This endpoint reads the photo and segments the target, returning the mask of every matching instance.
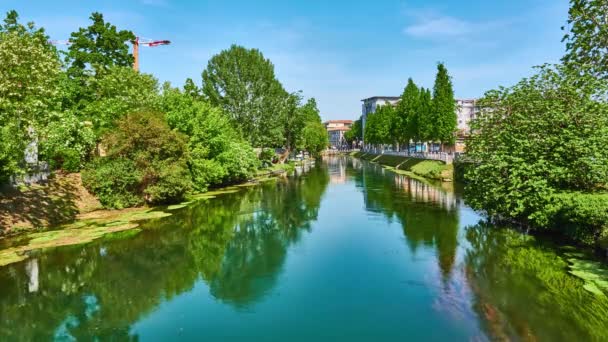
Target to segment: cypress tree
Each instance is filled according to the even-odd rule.
[[[438,69],[433,90],[433,116],[433,134],[432,139],[441,142],[442,144],[454,144],[455,140],[454,132],[457,126],[457,121],[456,108],[453,89],[451,79],[445,66],[443,63],[439,63],[437,69]]]
[[[433,134],[432,107],[432,97],[430,89],[421,88],[420,93],[419,105],[417,122],[417,134],[418,140],[423,142],[425,141],[432,140]]]
[[[393,133],[399,144],[409,143],[410,139],[417,137],[417,113],[419,105],[419,99],[420,97],[418,88],[410,77],[406,86],[401,96],[401,99],[397,107],[394,133]]]

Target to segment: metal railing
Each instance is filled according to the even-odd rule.
[[[389,155],[393,155],[412,158],[434,160],[442,161],[448,164],[452,164],[459,153],[437,152],[418,152],[400,151],[396,151],[386,150],[379,147],[374,148],[370,148],[362,150],[368,153]]]

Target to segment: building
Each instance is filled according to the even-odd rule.
[[[456,152],[465,152],[465,142],[466,138],[470,135],[471,131],[470,125],[470,121],[474,119],[477,114],[479,110],[476,99],[456,99],[457,110],[457,134],[455,148]]]
[[[353,122],[352,120],[328,120],[324,124],[328,133],[330,148],[340,148],[346,145],[346,141],[344,137],[345,132],[351,129]]]
[[[457,139],[455,148],[456,152],[463,152],[465,147],[465,140],[470,133],[470,121],[475,118],[478,111],[478,108],[475,99],[456,99],[457,129]],[[384,105],[395,105],[400,101],[400,97],[390,96],[375,96],[363,100],[361,122],[363,137],[364,135],[366,119],[369,115],[375,112],[378,107]]]
[[[363,102],[362,107],[361,125],[362,135],[364,138],[364,131],[367,118],[368,115],[374,113],[379,106],[388,105],[388,104],[392,105],[396,105],[399,101],[401,97],[393,96],[376,96],[360,100]]]

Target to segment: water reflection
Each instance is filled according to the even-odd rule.
[[[427,339],[431,337],[512,340],[607,340],[608,300],[585,292],[581,281],[565,272],[567,264],[557,250],[523,234],[481,225],[465,228],[465,224],[478,220],[453,191],[390,172],[377,165],[350,158],[334,158],[299,169],[294,178],[265,183],[176,211],[173,216],[146,223],[141,233],[130,237],[120,236],[89,244],[36,253],[30,260],[0,269],[0,339],[13,341],[48,340],[138,340],[137,331],[155,330],[149,326],[133,328],[152,317],[161,312],[162,321],[181,322],[188,319],[197,327],[205,322],[221,333],[235,326],[243,330],[261,327],[256,336],[290,336],[304,326],[311,327],[309,338],[327,332],[330,338],[360,329],[363,337]],[[185,304],[178,301],[202,288],[205,295]],[[315,253],[294,255],[290,252],[304,245]],[[274,322],[291,319],[288,328]],[[174,331],[164,326],[153,332]],[[179,312],[166,308],[175,302]],[[287,306],[297,304],[297,311]]]
[[[439,186],[427,183],[389,171],[376,164],[368,164],[364,166],[360,163],[352,164],[352,169],[358,169],[358,172],[353,172],[353,177],[363,193],[366,209],[371,212],[380,213],[390,220],[396,219],[401,223],[406,242],[414,254],[419,247],[435,249],[438,257],[437,261],[443,277],[447,281],[455,264],[458,239],[459,218],[457,209],[459,202],[453,192],[446,191]],[[346,159],[343,163],[351,163],[352,159]]]
[[[40,254],[39,258],[0,269],[0,337],[12,341],[89,339],[93,336],[103,339],[121,340],[135,339],[130,326],[161,303],[192,289],[199,278],[207,283],[213,296],[236,307],[251,305],[263,298],[275,284],[289,246],[297,242],[302,233],[310,228],[311,221],[316,220],[321,199],[329,180],[326,170],[321,165],[315,167],[289,181],[270,182],[235,194],[228,194],[183,210],[168,218],[147,223],[141,233],[132,238],[101,241],[85,246],[76,246]]]

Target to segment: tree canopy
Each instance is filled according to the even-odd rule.
[[[56,109],[56,105],[59,94],[60,62],[56,49],[47,43],[48,39],[43,29],[36,28],[32,22],[24,26],[18,22],[18,14],[14,11],[9,11],[3,25],[0,25],[0,182],[5,181],[12,175],[20,171],[23,161],[25,148],[30,142],[35,140],[40,128],[46,126],[50,113]]]
[[[92,69],[96,72],[105,71],[107,67],[113,66],[132,67],[134,60],[130,51],[130,43],[136,39],[134,33],[128,30],[119,30],[113,25],[105,21],[103,15],[98,12],[93,12],[90,17],[92,24],[85,28],[81,28],[77,31],[72,33],[70,39],[70,44],[66,58],[66,62],[70,65],[67,70],[70,76],[81,76],[86,69]]]
[[[571,67],[583,71],[589,72],[595,76],[604,78],[608,77],[608,2],[601,0],[570,0],[569,18],[567,24],[568,27],[562,41],[566,41],[566,46],[567,52],[562,60]],[[566,26],[562,28],[566,31]]]
[[[437,67],[437,73],[433,89],[432,111],[433,133],[433,139],[443,143],[452,144],[455,142],[455,133],[457,125],[457,120],[456,107],[453,89],[451,79],[448,73],[447,69],[443,63],[439,63]]]
[[[608,156],[602,152],[608,142],[608,105],[604,100],[608,94],[608,82],[589,76],[582,76],[576,71],[563,66],[543,66],[536,75],[524,80],[512,87],[489,91],[480,101],[481,111],[472,125],[474,132],[467,147],[468,155],[476,164],[467,175],[467,199],[475,209],[484,209],[489,215],[516,219],[541,227],[549,225],[554,204],[553,194],[560,191],[593,191],[605,187],[608,176]]]
[[[221,107],[241,134],[254,146],[258,147],[271,146],[281,146],[283,142],[283,134],[285,109],[289,96],[275,76],[273,64],[257,49],[248,49],[234,44],[230,49],[224,51],[212,57],[202,75],[203,81],[203,92],[211,104]]]

